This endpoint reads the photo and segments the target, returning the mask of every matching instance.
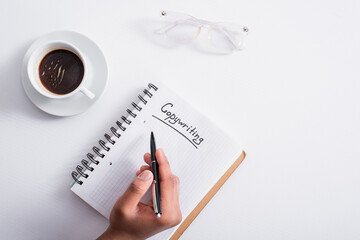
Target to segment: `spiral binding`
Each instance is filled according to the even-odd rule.
[[[80,179],[81,177],[85,178],[89,178],[89,172],[85,173],[88,169],[91,173],[95,169],[90,165],[93,164],[97,165],[100,163],[99,158],[101,159],[105,157],[105,152],[108,152],[112,149],[106,144],[109,143],[113,145],[117,142],[109,134],[105,133],[104,136],[106,141],[100,139],[98,142],[100,147],[96,146],[92,146],[93,153],[87,153],[88,160],[82,159],[81,164],[76,166],[76,171],[73,171],[71,174],[75,182],[81,185],[84,183]],[[121,138],[121,134],[117,131],[121,130],[123,133],[126,129],[125,125],[129,125],[133,122],[128,118],[136,119],[137,115],[134,111],[140,112],[143,109],[139,105],[132,101],[133,110],[127,109],[128,117],[121,116],[121,121],[116,121],[117,130],[114,126],[110,126],[110,130],[113,136],[117,138]],[[138,95],[138,99],[145,105],[149,102],[145,98],[145,96],[150,98],[154,95],[150,91],[151,89],[158,90],[158,88],[153,84],[149,82],[148,89],[143,90],[144,95]]]

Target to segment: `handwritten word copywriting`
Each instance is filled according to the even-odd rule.
[[[161,112],[164,113],[163,120],[171,125],[175,128],[179,130],[183,133],[183,136],[190,140],[191,138],[191,142],[198,146],[205,140],[201,137],[196,127],[191,125],[191,124],[186,122],[181,119],[175,111],[173,103],[165,103],[161,108]]]

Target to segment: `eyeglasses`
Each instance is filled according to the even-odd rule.
[[[157,30],[155,33],[163,35],[172,40],[179,43],[187,43],[191,42],[197,38],[201,32],[202,29],[207,29],[208,33],[208,38],[214,48],[221,53],[230,53],[238,50],[242,50],[244,46],[244,37],[248,34],[249,30],[247,27],[230,23],[217,23],[199,19],[189,15],[170,11],[162,11],[161,14],[165,24],[162,28]]]

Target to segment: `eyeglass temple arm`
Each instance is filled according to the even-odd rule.
[[[188,18],[190,19],[179,20],[171,23],[155,31],[155,33],[160,34],[164,34],[166,33],[178,25],[185,22],[189,21],[192,18]]]

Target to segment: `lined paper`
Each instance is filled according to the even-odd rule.
[[[222,175],[242,152],[242,148],[225,134],[208,119],[203,116],[162,84],[157,84],[158,91],[152,91],[152,98],[147,97],[147,104],[139,103],[142,108],[141,112],[133,111],[138,115],[134,118],[129,115],[130,125],[125,124],[126,129],[123,133],[120,129],[120,138],[112,137],[116,141],[115,145],[106,144],[111,148],[109,152],[104,152],[105,158],[96,158],[100,161],[100,165],[91,165],[96,169],[89,173],[88,179],[80,179],[84,181],[83,185],[74,184],[71,189],[80,197],[107,218],[109,217],[112,207],[136,176],[136,171],[144,164],[143,154],[150,151],[150,132],[154,131],[157,148],[163,148],[169,161],[172,172],[180,178],[180,193],[179,198],[183,220],[200,201]],[[175,227],[150,238],[152,239],[168,239],[176,229]],[[150,200],[151,195],[147,194],[143,200]]]

